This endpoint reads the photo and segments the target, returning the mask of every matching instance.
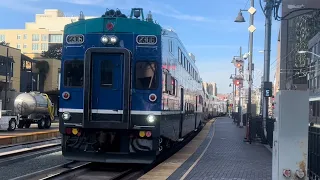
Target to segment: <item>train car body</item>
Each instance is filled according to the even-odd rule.
[[[143,18],[142,8],[135,8],[130,12],[132,17],[128,18],[119,11],[109,10],[100,18],[81,20],[65,26],[62,55],[61,78],[60,114],[59,129],[62,135],[62,153],[67,159],[96,162],[119,163],[140,163],[145,164],[152,163],[160,152],[170,147],[191,132],[197,129],[203,120],[203,93],[199,73],[195,65],[195,61],[190,57],[177,35],[173,31],[162,29],[160,25],[153,22],[150,13],[147,19]]]

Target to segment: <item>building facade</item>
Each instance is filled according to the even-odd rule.
[[[6,74],[8,74],[7,79],[7,89],[13,89],[17,91],[20,91],[20,76],[21,56],[21,51],[18,49],[6,46],[0,45],[0,90],[4,89],[6,85]]]
[[[0,29],[0,42],[4,41],[10,44],[10,46],[21,50],[22,53],[32,58],[39,57],[43,51],[47,51],[50,44],[62,43],[63,39],[63,34],[64,26],[73,22],[78,21],[78,17],[66,17],[62,11],[55,9],[45,9],[43,14],[35,14],[35,22],[25,22],[25,29]],[[84,17],[87,19],[93,18],[95,17]]]
[[[320,5],[319,0],[282,0],[282,7],[280,16],[284,17],[281,22],[281,53],[280,70],[281,68],[280,78],[280,82],[279,89],[283,90],[287,89],[288,90],[307,90],[308,86],[306,73],[307,73],[307,54],[299,54],[298,51],[308,49],[308,41],[318,33],[320,29],[320,26],[318,26],[320,17],[320,10],[306,10],[309,8],[316,9],[320,9]]]

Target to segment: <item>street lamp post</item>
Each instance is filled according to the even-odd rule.
[[[320,55],[314,53],[310,51],[298,51],[299,54],[304,54],[308,53],[313,55],[319,58],[320,58]]]
[[[248,29],[250,31],[249,42],[250,42],[249,47],[249,53],[248,68],[249,72],[248,93],[247,114],[247,124],[249,124],[249,120],[251,119],[251,97],[252,79],[252,66],[253,48],[253,33],[256,29],[254,25],[254,14],[256,13],[256,9],[254,7],[254,0],[251,0],[251,7],[247,10],[240,10],[240,11],[237,18],[236,18],[235,22],[241,23],[246,21],[242,15],[242,11],[248,11],[250,14],[250,25]]]

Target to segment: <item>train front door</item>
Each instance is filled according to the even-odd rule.
[[[110,128],[114,128],[118,126],[112,125],[111,124],[115,123],[120,126],[121,129],[128,126],[129,113],[128,103],[129,105],[130,73],[129,56],[131,55],[128,51],[121,48],[92,48],[91,52],[89,52],[90,56],[86,53],[85,70],[85,87],[85,100],[88,100],[88,106],[85,102],[85,105],[89,111],[87,119],[91,124],[96,122],[99,127]],[[88,64],[87,59],[90,59],[90,64]]]

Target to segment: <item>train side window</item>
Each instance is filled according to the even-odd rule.
[[[166,93],[167,87],[166,88],[167,85],[166,80],[167,82],[166,78],[167,80],[166,72],[163,72],[162,75],[162,92],[165,93]]]
[[[172,83],[172,91],[168,93],[170,93],[170,95],[174,95],[175,97],[176,93],[176,89],[177,85],[176,82],[178,81],[174,80],[176,79],[172,77],[171,79],[172,81],[171,85]]]
[[[84,67],[84,61],[82,60],[68,60],[64,62],[64,86],[69,87],[79,87],[83,86]]]
[[[138,62],[136,63],[135,72],[135,88],[138,89],[156,89],[157,87],[157,82],[156,69],[157,67],[155,62]]]
[[[111,88],[113,84],[113,66],[112,61],[107,60],[103,60],[102,62],[101,60],[100,69],[100,79],[101,77],[100,85],[103,87]]]
[[[182,63],[182,53],[180,48],[178,48],[178,60],[181,65]]]

